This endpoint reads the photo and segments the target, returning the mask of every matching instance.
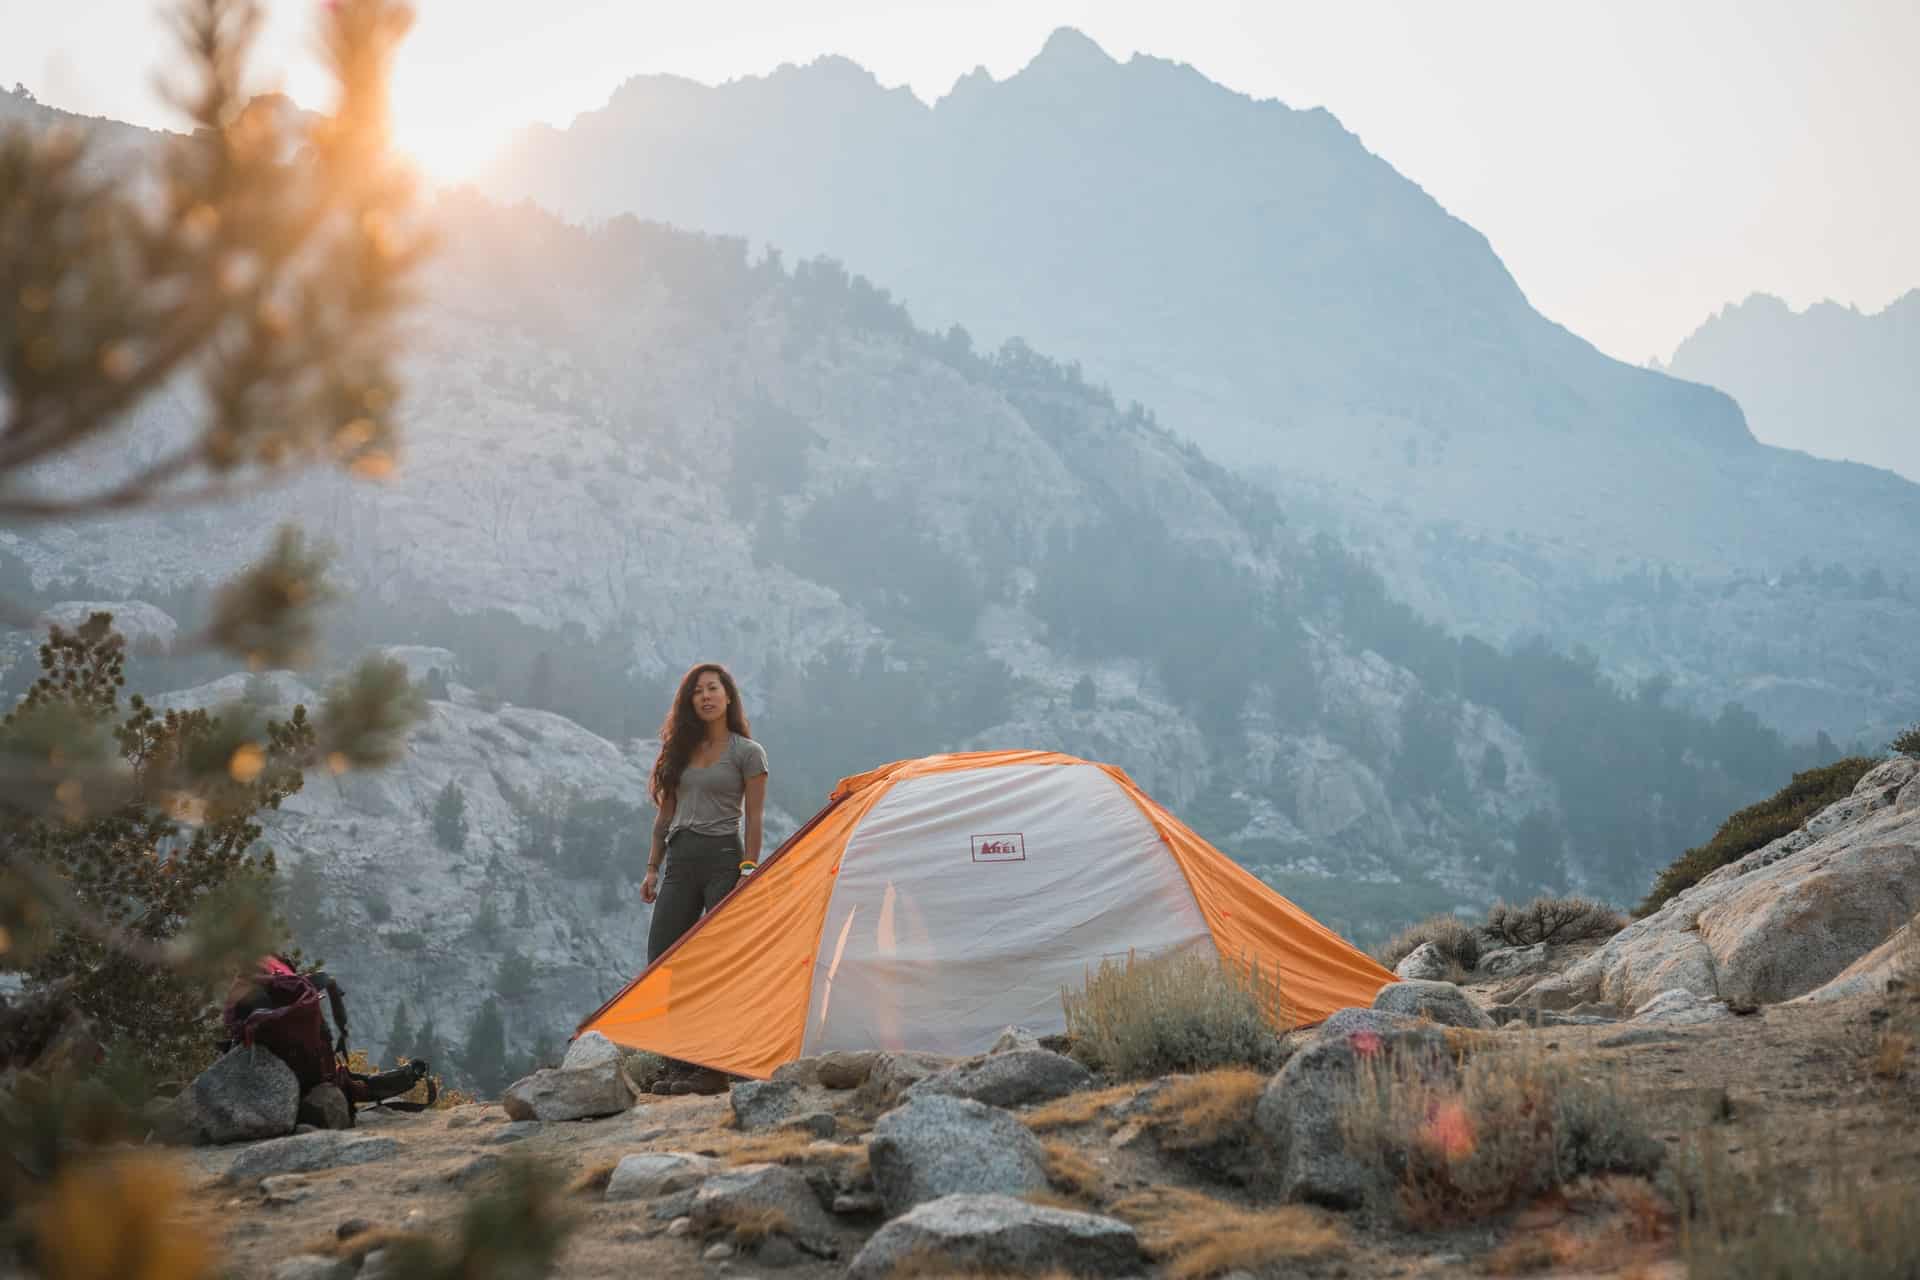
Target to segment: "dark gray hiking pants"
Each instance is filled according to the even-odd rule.
[[[744,848],[738,834],[708,835],[683,830],[673,833],[668,842],[657,898],[653,908],[648,938],[647,963],[651,964],[727,894],[737,883]]]

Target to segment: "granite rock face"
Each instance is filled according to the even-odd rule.
[[[918,1204],[956,1193],[987,1193],[1018,1196],[1047,1187],[1044,1152],[1031,1131],[1012,1114],[972,1100],[936,1094],[913,1097],[901,1107],[885,1114],[876,1122],[868,1150],[875,1185],[890,1215],[898,1215]]]

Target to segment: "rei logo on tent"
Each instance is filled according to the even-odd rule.
[[[1001,833],[972,836],[972,857],[974,862],[1005,862],[1025,860],[1024,837],[1019,833]]]

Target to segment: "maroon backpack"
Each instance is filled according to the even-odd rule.
[[[252,973],[235,979],[222,1013],[229,1047],[239,1045],[271,1051],[295,1073],[302,1094],[321,1084],[335,1084],[348,1100],[350,1117],[355,1103],[381,1103],[403,1110],[421,1110],[432,1104],[438,1093],[425,1061],[415,1061],[398,1070],[371,1074],[355,1073],[347,1068],[348,1026],[342,988],[322,970],[303,974],[283,956],[263,956]],[[423,1078],[429,1080],[426,1103],[403,1103],[390,1101],[412,1090]],[[322,1003],[323,994],[339,1033],[331,1035]]]

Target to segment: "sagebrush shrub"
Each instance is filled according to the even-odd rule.
[[[1122,964],[1104,960],[1079,992],[1062,992],[1068,1031],[1075,1054],[1092,1067],[1129,1080],[1234,1066],[1265,1067],[1279,1060],[1279,1031],[1292,1025],[1277,980],[1254,967],[1246,968],[1214,957],[1187,952],[1142,959],[1131,956]]]
[[[1490,1052],[1471,1057],[1456,1073],[1435,1072],[1427,1062],[1385,1054],[1364,1063],[1340,1112],[1349,1154],[1375,1168],[1381,1185],[1392,1190],[1398,1211],[1412,1226],[1427,1227],[1484,1219],[1587,1174],[1647,1174],[1656,1171],[1664,1158],[1664,1147],[1648,1133],[1633,1099],[1609,1082],[1590,1081],[1568,1065],[1534,1053]]]
[[[1421,944],[1431,943],[1448,959],[1462,970],[1470,972],[1477,964],[1484,948],[1484,942],[1480,930],[1453,914],[1439,914],[1404,928],[1375,953],[1375,958],[1388,968],[1392,969]]]
[[[1577,897],[1541,896],[1522,906],[1511,906],[1503,902],[1493,905],[1482,928],[1486,935],[1508,946],[1525,946],[1543,942],[1571,942],[1590,938],[1611,936],[1625,926],[1626,921],[1620,912],[1595,900]]]

